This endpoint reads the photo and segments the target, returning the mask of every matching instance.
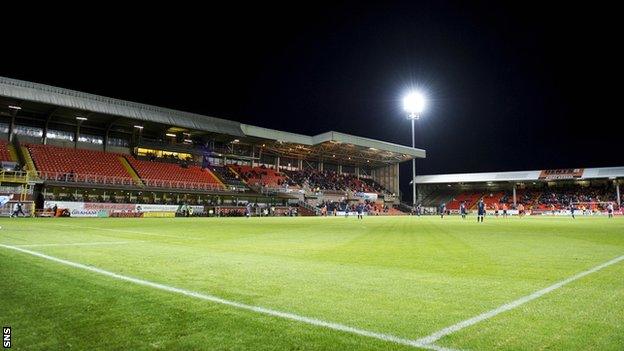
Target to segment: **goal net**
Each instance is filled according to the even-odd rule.
[[[21,201],[11,200],[5,204],[0,207],[0,217],[9,217],[13,215],[17,215],[19,217],[33,217],[35,214],[35,206],[34,201]]]

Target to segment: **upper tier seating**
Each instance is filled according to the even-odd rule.
[[[126,156],[127,160],[143,181],[146,186],[182,188],[187,188],[190,183],[200,184],[204,187],[216,190],[221,190],[224,188],[222,183],[207,169],[203,169],[197,166],[190,166],[184,167],[178,164],[154,162],[150,161],[138,160],[130,156]]]
[[[345,191],[350,190],[360,192],[381,193],[388,192],[377,183],[367,180],[357,178],[357,176],[350,174],[339,174],[338,172],[326,170],[321,171],[310,169],[295,171],[289,171],[290,182],[303,187],[306,186],[314,189],[338,191]]]
[[[242,166],[236,165],[229,166],[244,179],[246,180],[247,184],[254,185],[272,187],[277,187],[288,184],[288,178],[282,173],[269,168],[261,167]]]
[[[246,188],[245,183],[241,180],[239,176],[232,171],[229,167],[215,166],[211,166],[207,167],[212,171],[213,174],[219,177],[222,181],[224,183],[231,186]]]
[[[8,144],[6,141],[0,140],[0,161],[12,161],[10,156],[8,148]]]
[[[119,159],[122,155],[115,153],[79,149],[65,148],[47,145],[29,144],[27,147],[38,171],[44,179],[51,179],[84,182],[115,184],[126,184],[130,185],[133,183],[130,175],[123,166]]]

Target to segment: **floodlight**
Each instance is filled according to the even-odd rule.
[[[176,137],[176,134],[168,133],[164,134],[169,137]]]
[[[85,121],[88,119],[85,117],[78,116],[77,118],[76,116],[76,120],[81,121]]]
[[[417,118],[422,111],[424,110],[426,103],[424,96],[418,92],[411,92],[405,96],[403,100],[403,106],[404,110],[408,113],[411,118]]]
[[[144,127],[140,125],[134,125],[134,128],[142,130]]]
[[[11,109],[16,110],[20,110],[23,109],[19,106],[13,105],[9,105],[8,108]]]

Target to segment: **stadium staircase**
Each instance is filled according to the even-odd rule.
[[[157,162],[138,160],[131,156],[126,156],[127,160],[146,186],[154,186],[161,187],[164,185],[175,188],[180,187],[184,187],[186,183],[204,184],[215,189],[225,190],[222,182],[217,179],[210,170],[193,165],[185,167],[178,164]]]
[[[31,171],[35,175],[37,170],[36,168],[33,160],[28,149],[24,146],[20,146],[19,151],[20,149],[21,157],[24,161],[25,168],[27,171]]]
[[[144,187],[144,184],[137,173],[127,160],[125,157],[119,156],[118,158],[122,165],[131,177],[136,185],[140,187]]]
[[[248,185],[244,178],[241,175],[235,168],[236,167],[231,166],[227,166],[228,169],[238,177],[244,184]]]
[[[438,207],[442,203],[447,203],[452,200],[456,193],[455,191],[443,189],[445,190],[433,191],[421,201],[421,205],[428,207]],[[407,204],[410,206],[411,208],[411,204]]]
[[[313,206],[309,204],[304,201],[300,201],[298,202],[299,208],[299,212],[298,212],[300,216],[314,216],[318,215],[318,213],[317,209]]]
[[[543,193],[544,192],[541,191],[537,192],[536,196],[532,199],[532,203],[529,205],[538,205],[539,203],[539,199],[542,197]]]
[[[39,173],[40,177],[45,175],[48,178],[66,175],[70,175],[78,181],[86,181],[88,180],[99,183],[112,184],[117,184],[121,182],[126,182],[130,183],[132,179],[130,175],[123,166],[119,160],[120,154],[98,151],[79,149],[64,148],[55,146],[35,144],[30,144],[26,146]]]
[[[7,147],[9,155],[11,161],[18,162],[19,162],[19,159],[15,149],[13,145],[9,144],[8,143]]]

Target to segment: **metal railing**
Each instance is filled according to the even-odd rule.
[[[0,170],[0,182],[19,183],[25,183],[33,178],[34,172],[28,171],[10,171]]]
[[[97,184],[113,185],[132,186],[137,185],[131,177],[126,177],[112,176],[93,174],[82,174],[62,172],[39,171],[37,172],[40,179],[46,181],[54,181],[72,183]]]
[[[112,185],[125,186],[142,186],[129,177],[124,177],[90,174],[83,174],[60,172],[50,172],[40,171],[38,173],[39,179],[46,181],[51,181],[71,183],[86,184]],[[208,191],[227,191],[220,184],[197,182],[177,181],[173,180],[155,179],[141,179],[144,187],[193,190]]]

